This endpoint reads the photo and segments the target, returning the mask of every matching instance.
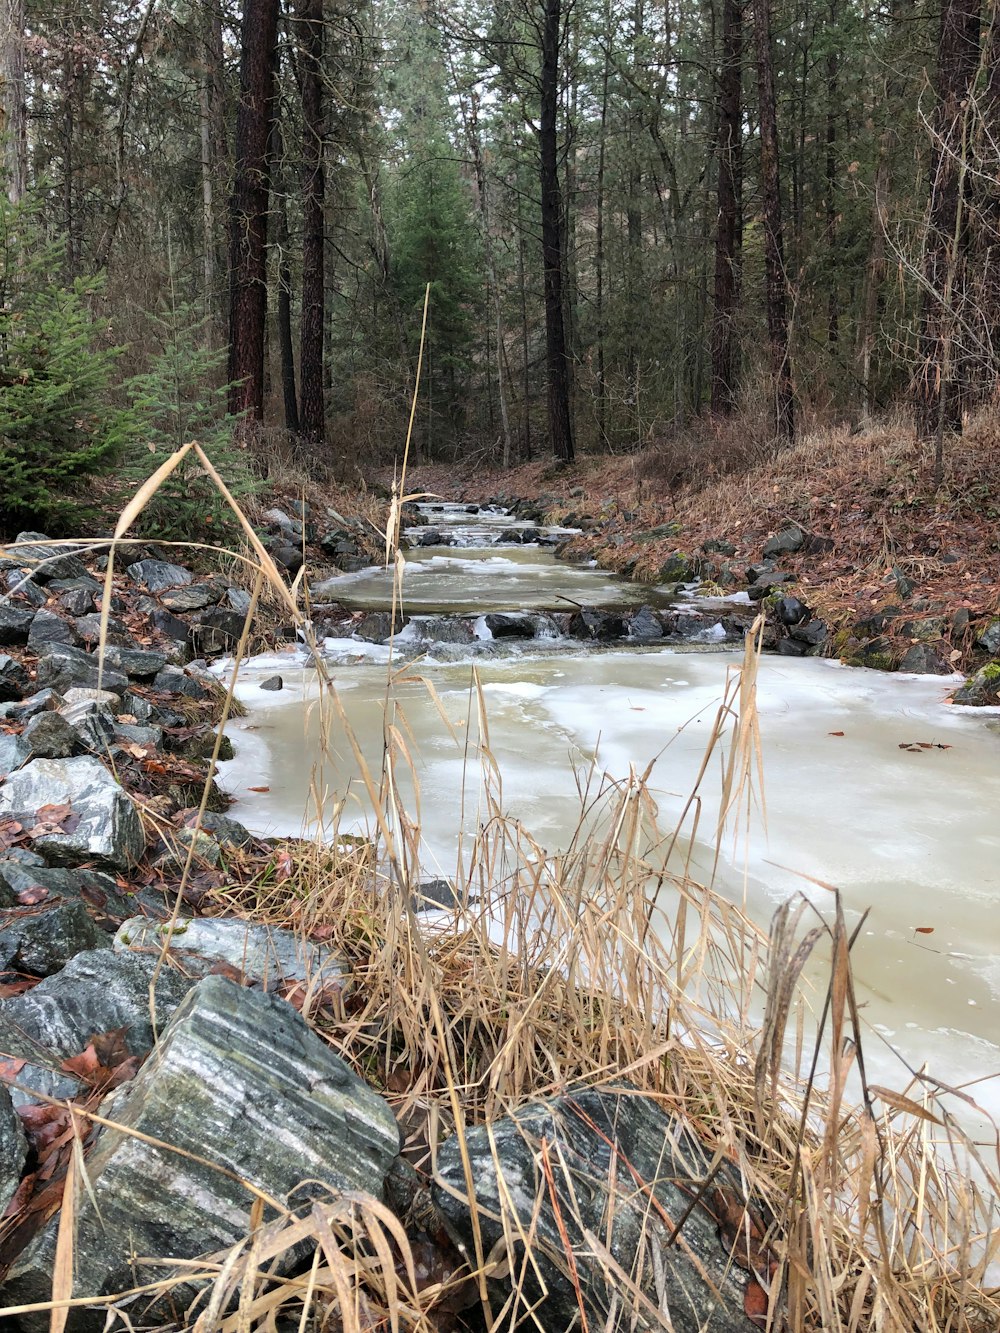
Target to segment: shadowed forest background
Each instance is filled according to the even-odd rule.
[[[247,485],[285,458],[317,476],[351,476],[400,448],[413,389],[426,284],[431,292],[415,447],[423,458],[508,466],[539,456],[664,448],[663,485],[743,467],[798,432],[904,408],[942,470],[949,436],[994,395],[1000,212],[1000,32],[995,7],[973,0],[862,5],[844,0],[705,0],[692,4],[643,0],[461,0],[323,0],[67,5],[4,0],[2,44],[6,197],[0,210],[0,459],[6,471],[0,525],[59,524],[78,477],[97,471],[138,478],[178,443],[197,435]],[[205,518],[177,489],[174,523]]]

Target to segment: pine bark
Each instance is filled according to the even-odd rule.
[[[737,378],[734,321],[738,308],[738,272],[741,235],[741,200],[742,121],[741,98],[743,43],[743,20],[740,0],[723,0],[718,143],[717,220],[715,242],[714,297],[711,333],[712,368],[711,411],[721,416],[729,416],[736,406]]]
[[[269,126],[272,110],[279,0],[246,0],[243,14],[239,101],[237,110],[234,187],[230,208],[230,280],[229,411],[235,416],[258,422],[263,419],[264,389],[264,340],[267,304],[266,256],[269,191],[268,152]]]
[[[322,66],[325,28],[323,0],[299,0],[296,11],[303,120],[302,171],[303,244],[299,376],[299,433],[310,441],[323,441],[325,434],[324,350],[326,284],[324,274],[325,252],[325,170],[324,157],[325,135]]]
[[[792,440],[795,433],[795,411],[790,360],[781,196],[775,82],[769,0],[754,0],[753,6],[759,107],[761,175],[765,250],[765,288],[774,410],[773,416],[777,437]]]
[[[563,248],[562,199],[558,171],[557,119],[558,107],[559,52],[561,28],[561,0],[545,0],[542,32],[541,93],[539,133],[541,203],[546,345],[548,424],[551,447],[557,459],[569,462],[575,458],[570,405],[570,390],[563,303],[565,260]]]

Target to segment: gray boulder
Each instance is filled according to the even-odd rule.
[[[827,625],[822,619],[812,618],[791,628],[790,633],[790,638],[804,643],[812,647],[817,647],[826,642],[829,633]]]
[[[765,559],[771,558],[787,553],[795,553],[802,549],[806,541],[806,534],[796,525],[792,524],[787,526],[766,541],[763,547],[763,555]]]
[[[0,702],[12,702],[19,701],[29,687],[30,681],[27,671],[22,667],[20,663],[5,654],[0,654]],[[0,613],[4,609],[0,605]]]
[[[422,643],[470,644],[475,637],[472,625],[468,619],[457,616],[431,616],[410,620],[410,633],[415,634]]]
[[[113,1118],[123,1130],[104,1130],[87,1162],[90,1190],[81,1192],[77,1216],[75,1294],[113,1293],[165,1275],[162,1267],[147,1269],[129,1263],[132,1254],[191,1258],[229,1248],[246,1235],[252,1196],[241,1180],[294,1207],[331,1190],[360,1190],[380,1197],[386,1174],[399,1149],[398,1129],[390,1111],[308,1027],[288,1003],[216,976],[201,980],[177,1011],[153,1053],[114,1108]],[[3,1293],[8,1305],[48,1299],[58,1224],[56,1217],[16,1262]],[[70,1316],[70,1333],[104,1327],[105,1313],[79,1310]],[[48,1329],[48,1315],[20,1317],[26,1333]],[[157,1325],[171,1319],[167,1309],[143,1313]],[[174,1293],[182,1307],[195,1295],[190,1287]],[[194,1155],[186,1157],[157,1143]]]
[[[159,593],[165,590],[192,583],[193,576],[188,570],[181,566],[158,560],[139,560],[128,566],[126,572],[131,580],[152,593]]]
[[[123,672],[131,679],[144,680],[152,679],[166,664],[167,660],[166,654],[162,651],[131,646],[113,645],[108,648],[105,661]]]
[[[49,687],[64,695],[72,688],[97,689],[100,681],[100,688],[120,694],[128,687],[128,677],[106,660],[101,673],[98,654],[92,654],[68,644],[50,644],[40,650],[36,679],[39,688]]]
[[[0,970],[12,970],[38,977],[48,976],[60,970],[70,959],[87,950],[108,949],[112,938],[94,922],[81,901],[58,901],[41,909],[23,910],[0,917]]]
[[[538,618],[531,614],[515,612],[490,612],[483,617],[485,624],[494,638],[535,638],[538,628]]]
[[[253,924],[239,919],[201,918],[179,918],[170,938],[170,951],[187,973],[198,976],[207,975],[217,963],[225,963],[242,973],[245,978],[272,990],[282,982],[299,982],[341,986],[347,978],[347,967],[329,948],[304,941],[292,931]],[[114,938],[115,950],[135,950],[159,953],[165,941],[169,926],[136,916],[123,923]]]
[[[640,610],[633,615],[629,622],[628,630],[630,638],[642,642],[648,642],[663,637],[663,626],[653,609],[644,605]]]
[[[0,1217],[13,1196],[20,1182],[22,1171],[26,1161],[28,1148],[20,1119],[13,1105],[10,1094],[6,1087],[0,1083]]]
[[[520,1283],[518,1315],[532,1310],[532,1323],[545,1330],[568,1330],[580,1326],[580,1309],[562,1230],[570,1241],[589,1327],[604,1332],[671,1328],[676,1333],[746,1333],[753,1327],[742,1311],[746,1274],[732,1262],[718,1234],[718,1220],[698,1192],[712,1165],[712,1157],[692,1134],[653,1101],[627,1088],[585,1089],[521,1108],[516,1115],[465,1133],[484,1253],[513,1240],[509,1276],[489,1282],[500,1302],[511,1298],[511,1281]],[[454,1137],[441,1146],[431,1195],[453,1240],[471,1257],[476,1252],[461,1150]],[[738,1174],[724,1163],[714,1182],[742,1198]],[[547,1146],[558,1203],[558,1214],[540,1162],[542,1140]],[[525,1264],[521,1236],[532,1231],[532,1261]],[[628,1296],[628,1282],[640,1286],[648,1305]]]
[[[27,643],[32,621],[36,612],[8,605],[0,601],[0,644],[7,646]]]
[[[10,733],[0,732],[0,779],[14,772],[30,759],[32,753],[30,748],[21,735]]]
[[[1000,662],[994,660],[980,668],[953,696],[953,703],[974,706],[993,706],[1000,702]]]
[[[34,844],[52,863],[72,866],[91,861],[123,871],[140,859],[145,848],[145,837],[138,812],[132,801],[103,765],[94,757],[86,755],[67,759],[37,759],[10,777],[0,789],[0,812],[32,823],[41,806],[70,804],[70,817],[66,821],[67,831],[42,834],[34,839]]]
[[[32,757],[56,759],[70,757],[79,746],[80,740],[75,730],[66,719],[57,712],[41,711],[29,720],[22,734],[22,739],[29,749]]]
[[[75,547],[70,543],[52,543],[45,534],[25,530],[16,537],[14,546],[21,549],[8,548],[8,553],[16,557],[21,564],[33,570],[33,576],[39,583],[55,579],[87,578],[87,570],[74,551],[84,551],[88,548]]]
[[[28,646],[37,652],[46,645],[55,643],[78,645],[80,641],[79,636],[73,624],[55,613],[42,609],[37,611],[32,621],[28,637]]]
[[[978,647],[993,655],[1000,653],[1000,618],[995,618],[982,631],[976,641]]]
[[[61,1062],[84,1051],[93,1034],[124,1028],[124,1044],[131,1055],[143,1055],[154,1043],[154,1027],[150,1011],[149,989],[156,962],[155,957],[130,953],[120,954],[106,947],[77,954],[63,968],[23,994],[0,1002],[0,1055],[30,1061],[17,1075],[20,1085],[53,1097],[74,1096],[79,1081],[59,1069]],[[161,1032],[193,982],[169,968],[163,968],[157,980],[155,996],[156,1031]],[[15,1105],[31,1100],[30,1095],[14,1090]]]
[[[570,637],[587,641],[604,642],[623,637],[626,631],[625,621],[622,615],[589,608],[582,608],[573,614],[569,622],[567,632]]]
[[[81,586],[79,587],[71,587],[60,593],[58,600],[60,607],[69,615],[73,617],[85,617],[94,611],[94,593],[87,587]]]
[[[354,636],[367,642],[380,643],[387,641],[394,632],[398,633],[407,623],[407,618],[397,612],[394,621],[392,613],[380,611],[368,613],[354,630]]]
[[[164,592],[160,599],[164,607],[175,613],[190,612],[200,610],[218,602],[220,595],[219,589],[212,583],[196,583]]]
[[[46,866],[40,857],[19,851],[17,855],[10,851],[0,862],[0,906],[12,906],[20,902],[42,901],[51,902],[61,898],[82,901],[99,921],[108,923],[113,931],[124,920],[135,915],[140,895],[120,893],[115,880],[102,872],[85,869],[67,869]]]
[[[899,664],[899,671],[920,674],[951,675],[953,668],[934,647],[925,643],[915,643],[909,647]]]

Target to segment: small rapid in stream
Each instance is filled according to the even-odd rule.
[[[873,1030],[866,1054],[870,1065],[892,1070],[896,1087],[906,1081],[887,1047],[948,1083],[961,1086],[992,1115],[1000,1110],[1000,830],[994,813],[1000,796],[1000,721],[988,712],[945,705],[952,681],[853,669],[828,660],[763,657],[757,691],[765,804],[723,841],[713,883],[766,928],[778,904],[798,890],[826,909],[832,896],[816,880],[842,889],[850,928],[869,910],[853,955],[863,1016]],[[486,701],[490,748],[501,773],[504,811],[522,823],[549,855],[560,850],[580,819],[579,775],[592,767],[619,779],[655,760],[650,783],[664,832],[673,829],[692,790],[728,677],[743,659],[734,624],[750,622],[745,598],[677,601],[665,589],[624,583],[604,571],[559,563],[550,548],[567,533],[515,522],[503,510],[421,505],[426,522],[409,530],[401,609],[412,618],[392,645],[393,697],[403,714],[418,776],[425,874],[455,877],[460,831],[474,831],[481,814],[474,728],[473,665]],[[237,757],[221,766],[221,782],[236,800],[234,814],[256,832],[273,835],[317,831],[316,793],[327,810],[344,800],[340,831],[363,831],[371,825],[347,736],[331,735],[321,771],[314,668],[301,647],[246,662],[236,690],[249,715],[230,726]],[[382,753],[390,646],[352,637],[326,639],[324,652],[354,734],[377,772]],[[596,646],[565,636],[566,614],[584,607],[636,611],[640,605],[670,616],[668,642],[638,633]],[[375,612],[392,607],[391,572],[375,569],[333,578],[313,590],[313,598]],[[691,872],[705,883],[712,877],[720,783],[702,783],[701,836],[691,847]],[[276,692],[259,687],[277,673],[284,688]],[[632,627],[650,624],[645,611]]]

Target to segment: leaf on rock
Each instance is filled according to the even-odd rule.
[[[19,904],[23,906],[34,906],[45,900],[49,894],[49,888],[39,885],[33,885],[17,891],[15,895]]]
[[[25,1059],[4,1056],[0,1056],[0,1081],[9,1082],[16,1079],[27,1062]]]

